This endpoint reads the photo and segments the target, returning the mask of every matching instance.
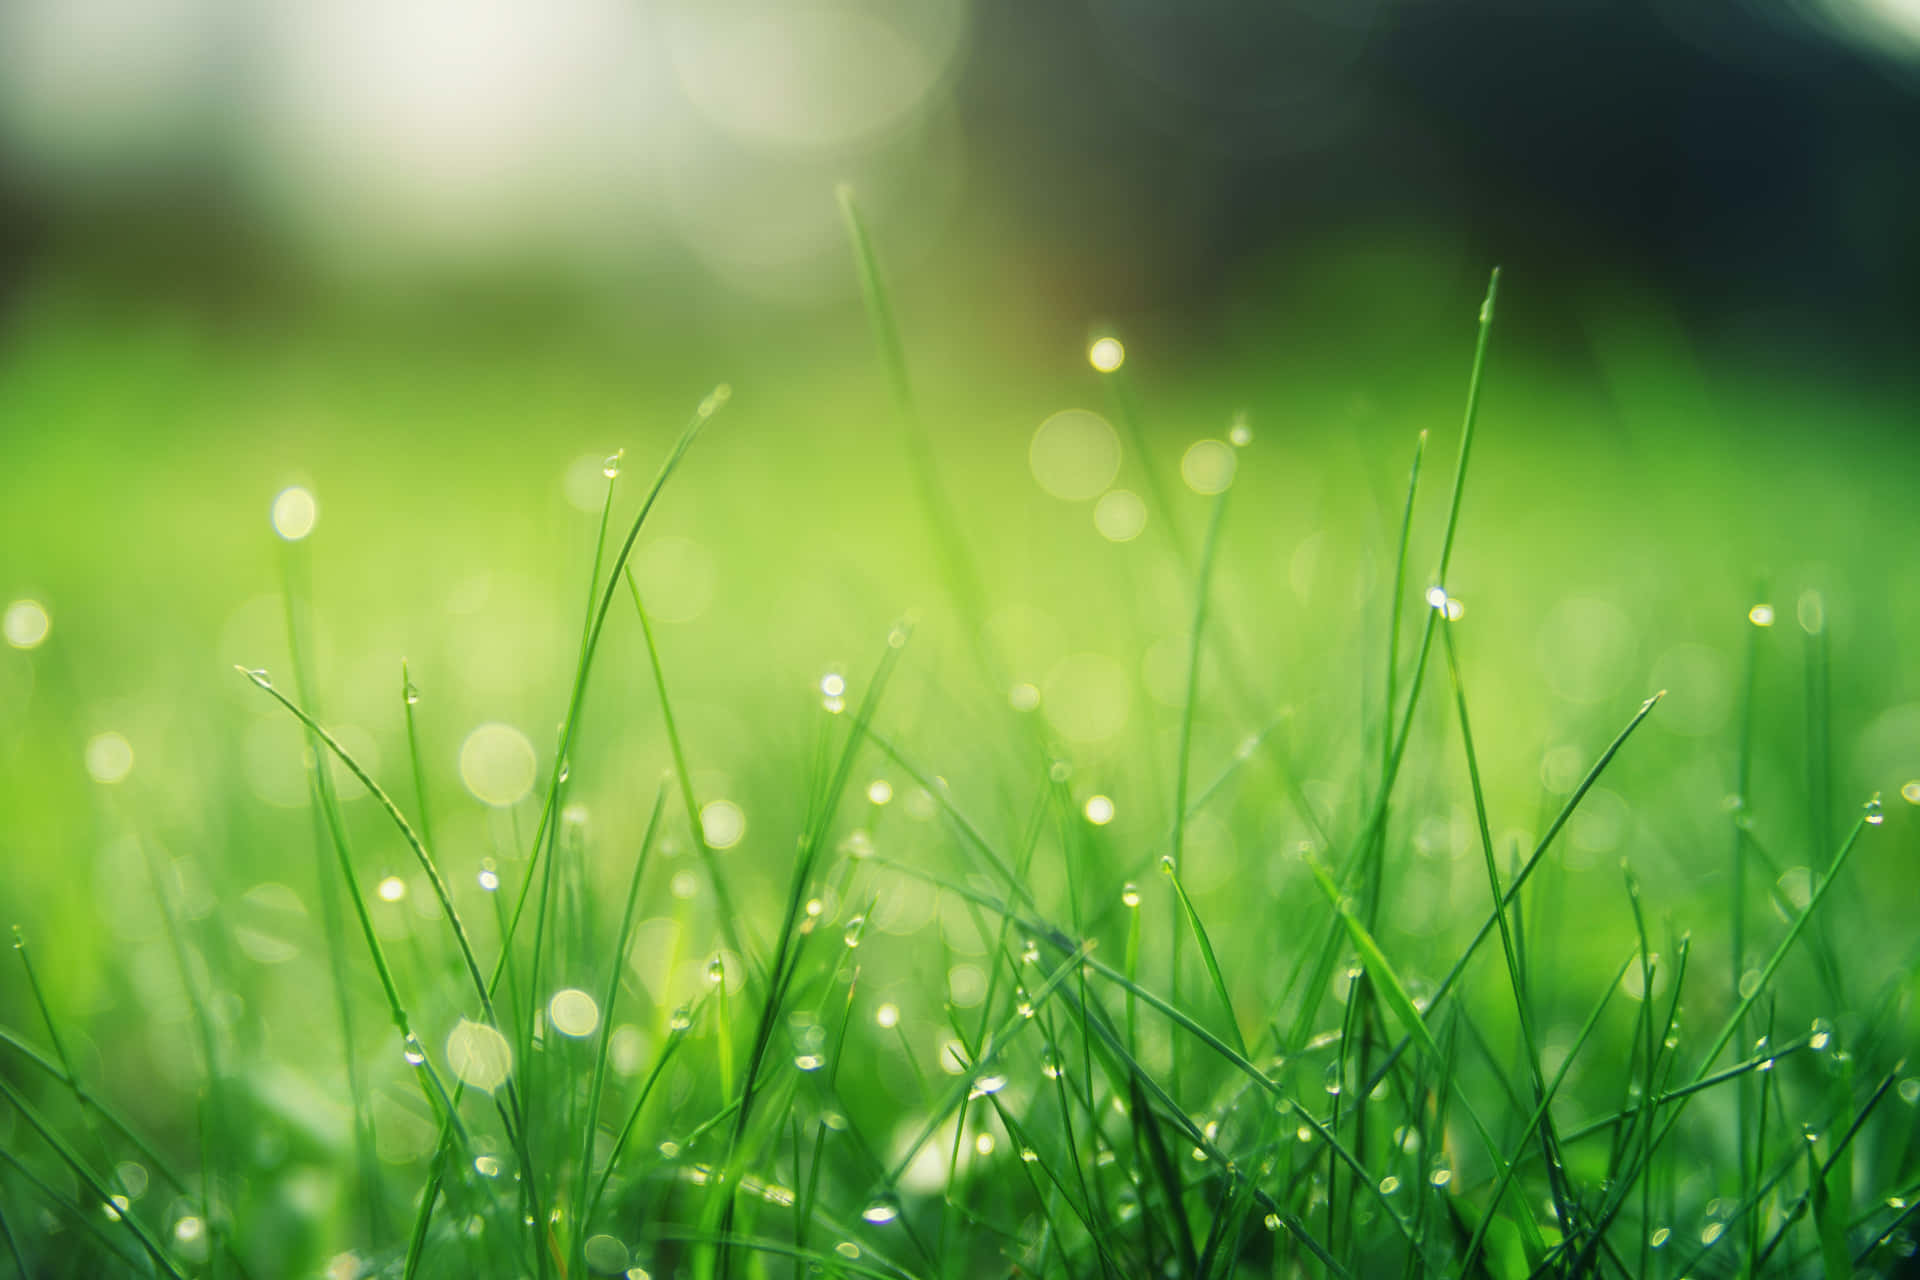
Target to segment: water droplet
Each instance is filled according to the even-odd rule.
[[[1123,886],[1121,897],[1123,904],[1131,909],[1137,909],[1141,903],[1141,893],[1136,883],[1132,881],[1126,881]]]
[[[498,1159],[490,1155],[480,1155],[474,1159],[474,1168],[479,1175],[488,1178],[498,1177],[502,1167]]]
[[[1269,1231],[1277,1231],[1282,1225],[1282,1219],[1278,1213],[1270,1212],[1265,1215],[1263,1221],[1265,1228]]]
[[[1671,1235],[1670,1229],[1664,1226],[1655,1229],[1649,1236],[1649,1246],[1654,1249],[1660,1249],[1667,1243]]]
[[[1748,615],[1749,620],[1754,626],[1764,628],[1772,626],[1775,619],[1775,613],[1771,603],[1757,603],[1750,608]]]
[[[849,948],[856,948],[861,945],[867,918],[863,915],[856,915],[850,919],[843,933],[844,944]]]
[[[884,1202],[875,1202],[863,1210],[862,1215],[863,1219],[869,1223],[877,1225],[885,1225],[894,1221],[898,1216],[898,1210],[894,1205]]]
[[[1810,1048],[1817,1052],[1825,1050],[1831,1044],[1833,1029],[1831,1024],[1824,1019],[1815,1019],[1811,1025],[1811,1033],[1808,1043]]]
[[[196,1215],[183,1216],[175,1225],[174,1234],[176,1241],[184,1245],[192,1245],[201,1239],[205,1231],[205,1221]]]
[[[1252,442],[1253,433],[1245,415],[1237,414],[1230,427],[1228,437],[1230,443],[1237,448],[1245,448]]]
[[[1897,1087],[1898,1096],[1902,1102],[1911,1105],[1920,1104],[1920,1078],[1910,1077],[1901,1081]]]
[[[1038,943],[1031,939],[1027,939],[1024,943],[1021,955],[1023,965],[1036,965],[1039,960],[1039,952]]]
[[[1399,1190],[1401,1183],[1399,1177],[1392,1175],[1388,1175],[1381,1179],[1378,1185],[1379,1192],[1384,1196],[1391,1196]]]
[[[1103,336],[1096,339],[1089,347],[1088,358],[1090,365],[1097,371],[1103,373],[1114,373],[1124,364],[1126,352],[1123,345],[1118,339],[1111,336]]]
[[[1019,1152],[1019,1156],[1022,1161],[1028,1163],[1033,1163],[1038,1161],[1038,1153],[1030,1147],[1022,1147]]]
[[[1436,1188],[1445,1188],[1451,1183],[1453,1175],[1451,1168],[1443,1163],[1433,1168],[1429,1175],[1429,1183]]]
[[[1103,826],[1112,822],[1115,815],[1114,802],[1106,795],[1097,794],[1090,797],[1085,803],[1084,812],[1087,821],[1097,826]]]
[[[407,886],[404,880],[397,876],[388,876],[381,880],[377,887],[377,895],[383,902],[396,903],[404,899],[407,893]]]
[[[1161,856],[1160,863],[1160,869],[1163,875],[1171,877],[1175,874],[1176,865],[1172,856],[1170,854]]]
[[[875,1010],[875,1020],[878,1026],[887,1029],[891,1029],[898,1026],[900,1015],[897,1005],[890,1003],[883,1003]]]
[[[1725,1225],[1718,1222],[1712,1222],[1705,1225],[1700,1232],[1700,1238],[1702,1245],[1709,1246],[1715,1243],[1725,1231]]]
[[[825,1056],[815,1053],[805,1053],[795,1056],[794,1063],[795,1067],[804,1072],[812,1072],[821,1069],[825,1064]]]
[[[1063,783],[1070,779],[1072,775],[1072,767],[1070,763],[1064,760],[1054,760],[1049,767],[1049,777],[1052,782]]]
[[[497,891],[500,885],[499,875],[491,866],[484,866],[477,874],[477,883],[482,890],[489,892]]]
[[[1051,1046],[1042,1053],[1042,1072],[1049,1079],[1059,1079],[1064,1073],[1064,1069],[1056,1051]]]
[[[670,1140],[665,1140],[658,1145],[658,1149],[663,1158],[670,1160],[676,1159],[681,1153],[680,1143]]]
[[[885,779],[876,779],[868,786],[867,793],[870,803],[877,806],[883,806],[890,802],[893,796],[892,784]]]
[[[830,672],[822,677],[819,686],[822,696],[826,698],[840,698],[846,693],[846,682],[843,676],[837,673]]]
[[[689,1007],[684,1005],[675,1009],[669,1019],[669,1029],[674,1032],[684,1032],[692,1026],[692,1017]]]
[[[1340,1094],[1343,1086],[1340,1062],[1329,1063],[1325,1071],[1324,1082],[1325,1092],[1332,1097]]]
[[[969,1097],[975,1099],[1000,1092],[1007,1085],[1007,1077],[999,1074],[988,1074],[975,1078]]]
[[[1424,596],[1429,606],[1437,610],[1444,609],[1448,596],[1444,588],[1438,585],[1429,588]]]
[[[617,478],[621,473],[624,454],[624,448],[606,457],[602,465],[602,473],[604,477],[610,480]]]
[[[110,1221],[120,1221],[123,1215],[130,1207],[130,1199],[123,1194],[114,1194],[102,1206],[102,1211]]]
[[[849,1260],[857,1260],[861,1255],[861,1251],[858,1245],[850,1241],[842,1241],[835,1245],[835,1252],[840,1256]]]
[[[426,1055],[424,1049],[416,1036],[408,1033],[403,1042],[403,1058],[406,1063],[412,1066],[421,1066],[426,1060]]]
[[[722,957],[717,954],[710,959],[706,972],[708,982],[715,984],[723,983],[725,976],[725,970]]]
[[[1033,1019],[1036,1015],[1036,1008],[1023,989],[1016,1007],[1016,1012],[1022,1019]]]
[[[1882,825],[1884,821],[1884,813],[1880,795],[1877,791],[1866,803],[1863,807],[1866,824],[1876,826]]]

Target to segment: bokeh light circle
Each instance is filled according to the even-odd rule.
[[[1047,494],[1065,501],[1086,501],[1097,497],[1107,490],[1117,475],[1121,461],[1121,445],[1115,429],[1101,416],[1085,409],[1068,409],[1052,415],[1037,428],[1029,448],[1029,463],[1036,481]]]
[[[518,802],[531,791],[536,769],[536,756],[531,741],[517,729],[504,723],[490,722],[479,726],[468,734],[460,749],[459,771],[466,788],[481,802],[494,807],[508,807]]]

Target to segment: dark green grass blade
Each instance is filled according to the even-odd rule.
[[[497,1028],[498,1024],[487,980],[476,957],[468,931],[437,864],[423,840],[395,802],[347,750],[309,714],[258,673],[239,668],[251,680],[291,714],[350,771],[381,806],[413,854],[428,881],[450,927],[486,1021]]]
[[[27,1123],[73,1172],[90,1195],[101,1205],[109,1204],[113,1195],[102,1176],[93,1171],[80,1155],[4,1077],[0,1075],[0,1092]],[[157,1266],[175,1280],[187,1280],[135,1212],[119,1214],[119,1219]]]

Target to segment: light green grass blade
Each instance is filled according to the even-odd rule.
[[[716,855],[707,840],[677,724],[673,713],[662,666],[650,621],[629,564],[622,570],[640,623],[680,792],[696,854],[700,857],[715,895],[718,920],[728,947],[744,959],[750,980],[758,981],[763,968],[749,939],[741,932],[741,922]]]

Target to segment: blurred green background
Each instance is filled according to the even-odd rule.
[[[460,747],[479,724],[512,724],[551,765],[610,452],[626,449],[618,524],[698,400],[721,381],[734,391],[653,514],[636,553],[702,798],[739,804],[746,834],[726,856],[763,937],[782,893],[827,671],[863,683],[895,618],[919,620],[884,725],[1005,832],[1030,794],[1008,690],[988,686],[942,590],[833,195],[848,180],[871,218],[937,461],[987,586],[990,638],[1086,794],[1111,795],[1110,890],[1151,863],[1168,823],[1193,559],[1210,504],[1182,481],[1182,457],[1244,414],[1197,714],[1196,779],[1284,712],[1270,749],[1193,835],[1191,886],[1212,917],[1257,935],[1268,904],[1305,891],[1286,776],[1351,829],[1354,773],[1374,734],[1392,542],[1416,434],[1432,431],[1413,559],[1418,588],[1434,558],[1486,268],[1507,270],[1451,582],[1497,836],[1538,829],[1596,751],[1656,688],[1671,696],[1592,798],[1540,893],[1571,965],[1623,954],[1630,933],[1615,864],[1629,856],[1679,930],[1724,899],[1728,796],[1750,607],[1778,613],[1758,642],[1757,830],[1786,864],[1815,866],[1871,793],[1890,801],[1887,837],[1861,853],[1855,885],[1911,885],[1917,823],[1899,788],[1920,776],[1920,467],[1915,133],[1920,11],[1894,0],[1746,8],[1707,24],[1682,5],[1333,4],[821,5],[104,3],[15,0],[0,13],[0,597],[41,607],[9,616],[0,680],[0,914],[28,928],[48,983],[109,1087],[192,1090],[196,1063],[137,844],[156,845],[188,918],[231,915],[230,1020],[257,1023],[282,1062],[332,1038],[310,899],[315,866],[298,728],[231,668],[287,669],[282,574],[311,574],[323,717],[406,797],[400,661],[412,669],[441,855],[467,897],[483,857],[510,865],[537,802],[490,810],[461,786]],[[637,628],[616,610],[573,780],[602,848],[630,849],[666,753]],[[1482,895],[1456,743],[1433,699],[1397,818],[1408,864],[1396,937],[1444,936]],[[1120,336],[1147,455],[1125,434],[1116,486],[1171,495],[1125,543],[1035,481],[1031,446],[1061,409],[1115,410],[1086,347]],[[1911,894],[1842,889],[1863,967],[1912,963]],[[887,853],[943,858],[900,773],[874,762],[901,800],[871,825]],[[370,802],[345,787],[369,883],[409,865]],[[1808,757],[1809,655],[1830,661],[1831,776]],[[699,889],[676,912],[692,938],[669,987],[696,983],[712,930]],[[318,501],[310,538],[276,538],[269,507],[291,485]],[[894,932],[923,927],[937,903],[903,880]],[[418,891],[380,917],[397,938],[429,930]],[[30,1025],[26,991],[8,979],[0,1019]],[[158,1089],[130,1105],[162,1125],[180,1120]]]

